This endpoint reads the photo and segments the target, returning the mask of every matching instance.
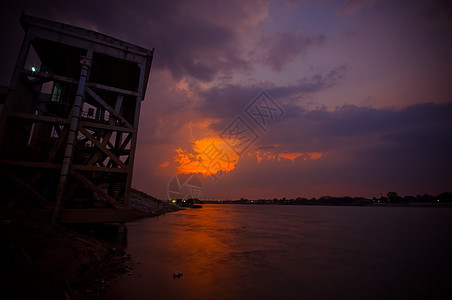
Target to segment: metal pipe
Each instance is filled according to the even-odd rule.
[[[51,221],[53,224],[57,223],[61,207],[70,167],[72,161],[76,136],[78,129],[78,125],[81,113],[81,108],[83,103],[85,92],[85,86],[88,76],[91,63],[92,51],[88,51],[87,56],[81,58],[80,62],[81,66],[80,78],[78,84],[76,96],[73,104],[70,124],[62,166],[57,190],[55,203]]]

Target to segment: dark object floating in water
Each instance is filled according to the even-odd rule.
[[[173,278],[179,278],[184,274],[182,272],[178,271],[177,272],[173,274]]]

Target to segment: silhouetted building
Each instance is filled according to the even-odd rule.
[[[128,215],[128,200],[131,183],[141,102],[144,98],[154,50],[148,50],[94,31],[30,16],[23,14],[20,19],[25,35],[7,93],[3,90],[0,124],[0,172],[2,176],[0,208],[3,214],[16,215],[26,214],[66,222],[124,222]],[[41,62],[36,65],[27,65],[28,56],[34,56]]]

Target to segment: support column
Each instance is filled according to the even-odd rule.
[[[128,170],[127,177],[124,203],[125,207],[129,207],[129,199],[131,188],[132,179],[134,162],[136,146],[137,141],[138,129],[140,113],[144,80],[145,67],[144,64],[139,64],[140,73],[138,90],[139,94],[136,99],[135,113],[134,115],[133,130],[130,149],[129,158]]]
[[[90,66],[91,68],[92,51],[88,49],[87,57],[81,57],[80,63],[81,65],[81,71],[76,96],[72,107],[71,120],[66,145],[59,181],[57,189],[56,198],[52,219],[52,223],[56,223],[58,219],[61,208],[70,167],[73,158],[74,150],[74,146],[78,129],[78,124],[80,119],[82,106],[85,94],[85,85],[88,77]]]
[[[16,89],[18,84],[18,80],[20,79],[20,74],[24,68],[27,60],[32,41],[33,41],[34,37],[32,30],[27,30],[23,41],[22,42],[21,46],[15,66],[15,68],[11,79],[10,82],[9,88],[12,89]]]
[[[17,90],[22,70],[24,69],[32,43],[34,36],[33,32],[28,29],[23,40],[21,46],[16,62],[12,77],[11,76],[7,97],[0,113],[0,153],[3,146],[3,141],[5,133],[7,120],[7,112],[11,110],[12,103],[17,97]]]

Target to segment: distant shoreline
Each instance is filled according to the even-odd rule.
[[[319,198],[301,198],[301,197],[289,199],[283,198],[279,199],[275,198],[271,199],[263,199],[251,200],[243,198],[239,200],[204,201],[204,203],[231,204],[247,204],[254,205],[258,204],[265,205],[307,205],[330,206],[373,206],[396,207],[452,207],[452,193],[446,192],[440,194],[436,196],[425,194],[424,195],[400,197],[394,192],[389,192],[387,197],[374,198],[370,199],[362,197],[341,197],[323,196]]]
[[[320,203],[314,204],[302,204],[280,203],[275,204],[271,203],[243,203],[236,201],[205,201],[204,204],[210,204],[233,205],[264,205],[287,206],[333,206],[356,207],[411,207],[415,208],[422,207],[450,208],[452,208],[452,203],[438,203],[440,204],[432,203],[386,203],[364,204],[318,204]]]

